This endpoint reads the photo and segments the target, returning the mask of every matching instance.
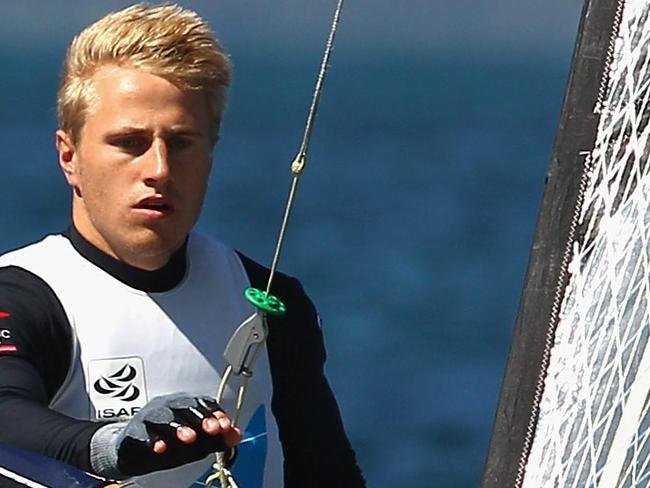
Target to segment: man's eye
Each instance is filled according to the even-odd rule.
[[[168,139],[167,144],[169,150],[174,150],[176,151],[186,149],[192,145],[192,140],[188,137],[177,136],[172,138]]]
[[[126,149],[135,149],[143,147],[145,145],[145,141],[141,138],[137,137],[123,137],[115,140],[114,143],[117,146]]]
[[[138,134],[125,134],[123,135],[116,135],[107,139],[108,143],[119,150],[131,154],[139,154],[145,151],[150,143],[148,138]]]

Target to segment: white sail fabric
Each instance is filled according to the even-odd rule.
[[[608,82],[598,106],[600,117],[594,149],[588,152],[585,186],[568,271],[568,284],[562,300],[531,449],[525,468],[522,487],[526,488],[641,487],[650,486],[650,260],[650,47],[650,0],[629,0],[624,2],[607,75]]]

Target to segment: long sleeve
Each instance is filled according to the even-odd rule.
[[[20,268],[11,266],[0,269],[0,444],[5,444],[33,451],[73,465],[84,470],[90,470],[89,455],[89,440],[101,424],[71,418],[49,409],[48,405],[65,379],[71,360],[72,339],[70,326],[59,302],[49,286],[36,276]]]

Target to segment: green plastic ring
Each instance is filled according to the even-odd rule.
[[[272,315],[282,315],[286,313],[286,308],[282,301],[274,296],[256,288],[250,287],[245,290],[244,295],[249,302],[257,308]]]

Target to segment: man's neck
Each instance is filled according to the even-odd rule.
[[[106,253],[94,245],[88,240],[72,225],[64,234],[70,241],[73,246],[83,257],[128,286],[147,292],[160,292],[169,291],[180,283],[185,275],[187,267],[187,250],[188,240],[174,253],[166,264],[157,270],[146,270],[133,266]]]

